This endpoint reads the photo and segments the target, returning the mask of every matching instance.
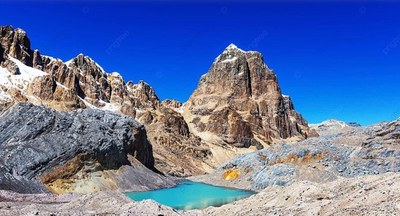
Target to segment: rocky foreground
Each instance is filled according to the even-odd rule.
[[[287,187],[273,186],[266,188],[259,193],[243,200],[228,204],[218,208],[208,208],[204,210],[205,215],[396,215],[400,214],[400,207],[399,203],[400,199],[400,181],[400,174],[396,173],[390,173],[381,175],[373,175],[351,178],[339,178],[336,180],[324,183],[319,183],[307,181],[302,181],[296,182]]]
[[[400,120],[392,122],[386,122],[366,127],[362,127],[354,126],[337,121],[333,121],[325,122],[315,127],[317,131],[322,130],[326,134],[316,138],[311,138],[295,144],[289,144],[285,143],[273,145],[267,148],[251,153],[242,155],[220,166],[213,174],[195,178],[214,184],[221,184],[227,186],[250,189],[259,191],[269,186],[277,185],[280,186],[288,186],[297,181],[305,180],[320,183],[333,181],[341,177],[345,177],[350,178],[365,175],[376,175],[391,172],[400,172]],[[232,181],[220,181],[221,176],[230,177]]]
[[[57,196],[52,194],[43,194],[29,195],[6,191],[0,192],[0,214],[8,215],[12,214],[21,215],[93,215],[97,214],[112,215],[259,215],[400,215],[400,195],[399,148],[400,120],[392,122],[383,123],[366,127],[361,127],[347,124],[337,121],[330,121],[314,126],[317,130],[324,130],[326,135],[301,142],[297,144],[279,144],[256,152],[241,156],[225,164],[209,175],[193,177],[190,179],[225,186],[257,190],[258,193],[245,199],[218,207],[211,207],[200,210],[178,211],[151,201],[134,202],[119,192],[99,192],[88,195],[66,194]],[[230,174],[235,173],[229,180],[226,173]]]
[[[400,215],[400,173],[388,173],[380,175],[370,175],[351,178],[341,178],[325,183],[319,183],[307,181],[298,181],[287,187],[271,186],[248,198],[219,207],[211,207],[201,210],[178,211],[149,200],[138,202],[133,202],[121,193],[115,192],[100,192],[88,195],[67,194],[58,196],[49,194],[34,195],[16,194],[12,192],[0,191],[0,215],[261,215],[387,215]]]

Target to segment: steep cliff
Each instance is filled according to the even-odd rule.
[[[259,52],[250,51],[246,52],[231,44],[216,58],[208,72],[202,76],[196,89],[185,106],[184,113],[185,118],[193,132],[206,139],[210,132],[220,137],[222,142],[239,147],[245,147],[254,146],[261,148],[274,142],[274,140],[295,137],[299,139],[307,138],[311,134],[307,122],[300,114],[295,111],[291,98],[282,94],[275,73],[265,64],[262,56]]]

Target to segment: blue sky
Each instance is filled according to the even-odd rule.
[[[144,80],[153,86],[161,99],[171,98],[186,101],[195,88],[201,75],[207,72],[214,59],[228,44],[233,43],[245,50],[257,50],[263,54],[266,62],[277,74],[283,93],[291,96],[298,111],[302,113],[309,122],[313,123],[332,118],[369,124],[400,117],[400,2],[352,2],[336,1],[321,3],[310,1],[300,3],[295,1],[275,2],[212,2],[202,3],[162,2],[104,1],[100,2],[90,1],[69,1],[54,3],[48,1],[32,2],[1,2],[0,24],[23,28],[27,31],[34,49],[38,49],[44,54],[67,60],[81,53],[90,56],[109,72],[119,71],[126,80]]]

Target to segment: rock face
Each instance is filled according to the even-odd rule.
[[[292,137],[297,137],[301,139],[307,138],[310,133],[306,120],[299,114],[295,111],[291,99],[287,96],[282,95],[276,76],[272,70],[267,67],[260,53],[251,51],[246,52],[231,44],[215,60],[208,72],[202,76],[196,89],[185,106],[184,115],[192,131],[196,134],[207,132],[217,135],[225,143],[239,147],[248,147],[252,145],[258,148],[273,143],[274,139],[284,139]]]
[[[70,191],[85,192],[108,189],[133,190],[152,189],[162,186],[170,186],[174,183],[154,173],[154,160],[151,146],[148,141],[144,127],[128,116],[123,117],[108,111],[92,110],[79,110],[71,112],[60,112],[47,108],[37,106],[27,103],[21,103],[13,106],[0,116],[0,189],[12,190],[24,193],[35,193],[50,190],[57,193],[61,193]],[[81,189],[76,184],[88,185],[94,187]],[[136,176],[139,172],[142,176]],[[118,176],[124,176],[120,180]],[[132,182],[128,185],[124,182]],[[140,182],[136,181],[143,178]]]
[[[33,58],[34,52],[30,48],[30,41],[26,34],[26,32],[21,29],[14,30],[11,26],[0,27],[0,43],[2,47],[3,52],[2,53],[2,59],[5,60],[7,59],[5,55],[7,52],[12,58],[20,59],[22,63],[28,66],[33,66]],[[3,65],[9,65],[9,62],[3,62],[2,60]],[[14,74],[18,74],[16,70],[13,70]]]
[[[148,133],[152,135],[149,138],[150,142],[155,145],[154,152],[156,160],[156,168],[169,175],[180,176],[186,176],[204,174],[204,170],[212,171],[210,170],[215,166],[207,161],[212,154],[207,145],[204,144],[201,139],[189,132],[189,128],[181,115],[172,109],[164,107],[160,107],[156,112],[151,112],[149,111],[143,114],[142,119],[146,126]],[[143,118],[149,119],[150,121],[143,120]]]

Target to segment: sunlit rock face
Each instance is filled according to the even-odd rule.
[[[307,138],[311,134],[307,122],[300,114],[295,111],[290,97],[282,95],[275,73],[265,64],[262,55],[258,52],[251,51],[245,52],[231,43],[215,60],[206,74],[202,76],[196,89],[185,106],[184,115],[192,131],[199,133],[209,132],[222,138],[222,141],[228,144],[240,147],[244,147],[255,146],[259,148],[263,145],[271,144],[276,139],[284,139],[294,137],[301,139]]]

